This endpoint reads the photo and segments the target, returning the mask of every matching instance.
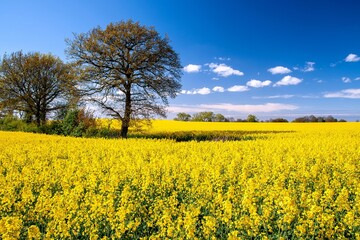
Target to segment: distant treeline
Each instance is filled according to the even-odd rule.
[[[252,114],[248,115],[246,119],[243,119],[231,117],[226,117],[223,115],[218,113],[216,114],[210,111],[203,112],[195,113],[193,115],[183,112],[178,113],[174,120],[179,121],[185,121],[208,122],[290,122],[284,118],[276,118],[263,121],[259,121],[259,120],[256,116]],[[296,118],[292,122],[320,122],[346,122],[346,120],[342,119],[339,120],[330,115],[325,117],[321,116],[317,117],[313,115],[309,115],[311,116],[307,116]]]
[[[321,116],[317,117],[313,115],[309,115],[311,116],[306,116],[297,118],[292,121],[295,122],[346,122],[346,120],[342,119],[339,120],[330,115],[325,117]]]

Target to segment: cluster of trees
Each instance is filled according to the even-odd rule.
[[[178,113],[176,118],[174,118],[174,120],[179,121],[191,121],[210,122],[225,122],[229,120],[224,116],[221,114],[215,114],[212,112],[205,112],[207,111],[203,112],[196,113],[191,116],[190,114],[183,112]]]
[[[193,115],[183,112],[178,113],[175,119],[173,120],[180,121],[187,121],[208,122],[236,122],[234,121],[241,122],[258,122],[258,118],[254,115],[250,114],[245,120],[241,119],[227,118],[223,115],[218,113],[216,115],[214,112],[210,111],[203,111],[205,112],[194,113]]]
[[[156,116],[165,116],[165,108],[168,103],[168,98],[174,98],[181,89],[180,79],[182,71],[179,57],[169,44],[169,37],[161,37],[153,27],[147,27],[131,21],[111,23],[104,29],[97,27],[86,33],[75,34],[73,39],[66,39],[68,47],[66,51],[68,57],[74,61],[66,64],[57,57],[50,54],[15,52],[4,56],[0,63],[0,116],[17,114],[27,122],[34,122],[38,126],[44,126],[48,119],[57,112],[77,108],[82,102],[90,102],[100,107],[103,111],[121,122],[121,137],[127,137],[128,129],[132,120],[150,119]]]
[[[182,121],[189,121],[212,122],[259,122],[259,120],[255,115],[251,114],[248,115],[246,119],[239,119],[241,118],[236,119],[232,117],[227,118],[221,114],[216,114],[210,111],[204,111],[206,112],[201,112],[191,115],[187,113],[183,112],[178,113],[175,119],[173,120]],[[332,116],[331,115],[324,117],[320,117],[322,116],[317,117],[313,115],[309,115],[311,116],[306,116],[297,118],[292,121],[295,122],[346,122],[346,120],[342,119],[338,120]],[[262,122],[289,122],[287,119],[283,118],[273,118],[275,119],[270,119]]]
[[[346,122],[346,120],[342,119],[339,120],[330,115],[325,117],[321,116],[317,117],[313,115],[309,115],[311,116],[306,116],[297,118],[292,121],[295,122]]]

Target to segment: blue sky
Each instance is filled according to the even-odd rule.
[[[0,0],[0,55],[21,50],[26,52],[35,51],[54,54],[65,60],[65,38],[71,38],[73,33],[84,33],[97,26],[105,27],[108,23],[131,19],[147,26],[153,26],[162,35],[167,34],[175,51],[179,53],[184,70],[182,79],[183,91],[178,97],[170,101],[170,119],[179,111],[191,113],[202,111],[211,111],[245,119],[248,114],[254,114],[264,120],[269,118],[284,117],[290,120],[296,117],[313,114],[322,116],[331,115],[349,120],[360,119],[360,1],[355,0],[327,1],[294,0],[212,1],[183,0],[179,1],[151,0],[113,1],[75,0],[52,1]]]

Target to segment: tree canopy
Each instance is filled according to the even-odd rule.
[[[187,113],[183,112],[179,112],[181,113],[178,113],[176,118],[174,118],[174,120],[179,121],[190,121],[191,119],[191,115]]]
[[[76,91],[75,75],[72,65],[63,63],[60,59],[50,54],[42,54],[37,52],[25,54],[21,51],[7,55],[5,54],[0,64],[0,84],[1,88],[0,95],[0,106],[3,111],[17,111],[24,114],[28,121],[35,121],[38,126],[44,124],[50,112],[63,108],[71,97],[75,95]]]
[[[68,48],[67,53],[82,69],[82,83],[81,88],[87,99],[97,104],[110,115],[120,120],[122,124],[121,131],[121,136],[126,137],[131,119],[149,119],[156,115],[165,116],[165,108],[168,103],[168,98],[174,98],[181,89],[180,81],[182,68],[178,54],[170,46],[168,37],[161,37],[153,27],[147,27],[131,21],[111,23],[104,29],[97,27],[87,33],[75,34],[73,39],[67,39]]]

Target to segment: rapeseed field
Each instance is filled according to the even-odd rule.
[[[152,128],[147,130],[152,132],[201,131],[250,131],[258,131],[252,139],[244,141],[200,141],[179,142],[163,139],[87,139],[15,132],[0,132],[0,239],[335,239],[360,239],[360,123],[323,123],[305,124],[285,123],[192,123],[169,121],[155,121]]]

